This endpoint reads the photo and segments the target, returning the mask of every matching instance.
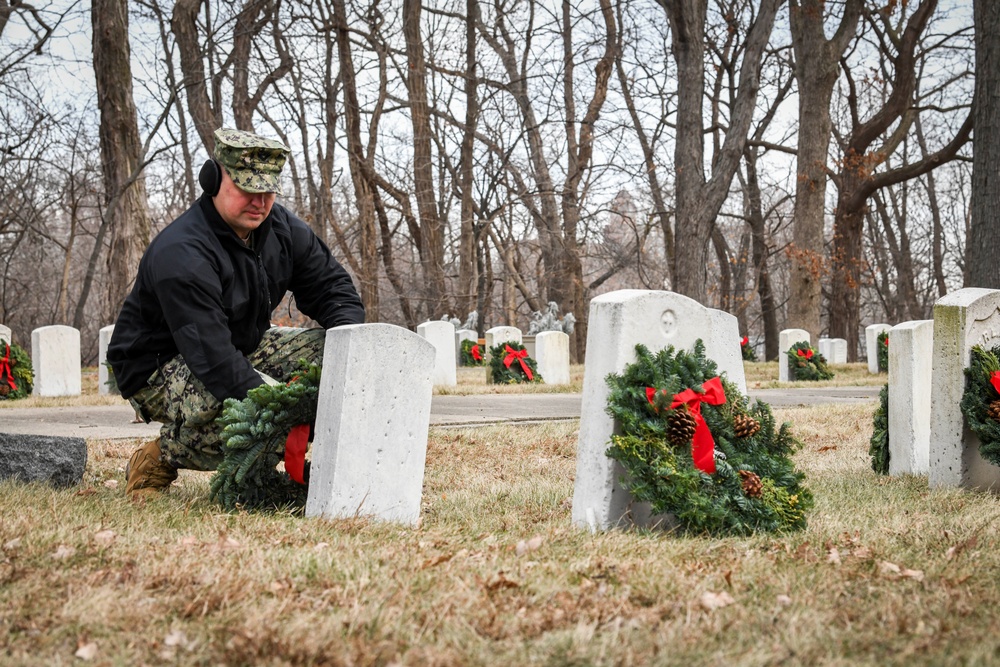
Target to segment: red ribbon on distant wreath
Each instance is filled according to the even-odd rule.
[[[990,383],[999,394],[1000,392],[1000,371],[993,371],[990,376]]]
[[[689,388],[673,396],[670,408],[674,409],[686,403],[697,424],[692,443],[692,456],[694,464],[698,469],[708,474],[714,474],[716,470],[714,459],[714,439],[709,428],[701,414],[701,407],[702,401],[711,405],[721,405],[727,401],[720,377],[716,376],[702,384],[703,393],[699,393]],[[656,390],[652,388],[646,388],[647,399],[652,405]]]
[[[741,340],[741,346],[745,346],[748,344],[749,340],[748,341],[748,336],[744,336]]]
[[[13,377],[12,367],[10,361],[11,347],[7,343],[5,356],[0,361],[0,380],[1,382],[6,374],[6,380],[11,390],[16,391],[17,387]]]
[[[478,343],[471,347],[471,355],[475,361],[479,362],[482,361],[482,355],[479,349]]]
[[[797,349],[797,356],[803,357],[808,360],[812,358],[813,354],[813,350],[811,348],[807,349]]]
[[[292,480],[300,484],[305,484],[304,477],[304,465],[310,428],[308,424],[301,424],[293,427],[286,440],[284,458],[285,468]]]
[[[503,362],[505,367],[509,369],[515,359],[518,360],[522,369],[529,381],[533,381],[533,375],[528,365],[526,364],[525,359],[528,355],[528,351],[524,349],[517,351],[512,348],[507,344],[505,344],[505,350],[507,354]]]

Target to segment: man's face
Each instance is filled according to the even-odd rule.
[[[218,193],[213,199],[216,209],[222,218],[237,234],[241,239],[246,239],[252,231],[258,227],[269,214],[276,197],[275,193],[249,193],[236,186],[226,171],[222,169],[222,182]]]

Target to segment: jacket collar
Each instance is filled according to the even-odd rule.
[[[228,239],[239,244],[240,248],[247,246],[221,217],[217,210],[211,197],[204,193],[197,202],[209,225],[216,235],[222,239]],[[270,232],[274,213],[274,207],[265,219],[251,234],[252,240],[251,246],[256,253]]]

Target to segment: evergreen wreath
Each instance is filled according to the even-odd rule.
[[[748,336],[744,336],[741,340],[741,346],[742,360],[747,361],[755,362],[758,360],[753,346],[750,345]]]
[[[965,369],[966,388],[959,406],[970,428],[980,440],[980,452],[983,458],[994,465],[1000,465],[1000,346],[988,349],[978,345],[972,348],[969,367]]]
[[[483,347],[479,345],[477,341],[466,339],[461,341],[460,357],[461,365],[466,366],[482,366],[485,362],[483,351]]]
[[[210,498],[218,502],[227,510],[245,509],[250,510],[299,509],[304,507],[308,493],[309,462],[305,463],[304,477],[306,484],[298,484],[285,472],[280,472],[275,468],[284,457],[286,439],[293,426],[313,423],[316,414],[321,368],[317,364],[307,365],[303,362],[303,372],[286,385],[263,385],[249,391],[245,400],[227,399],[217,422],[222,428],[224,458],[211,480]]]
[[[875,473],[881,475],[887,475],[889,471],[890,454],[889,449],[888,397],[889,386],[887,382],[879,392],[879,404],[873,415],[873,433],[870,439],[869,453],[871,457],[871,464]]]
[[[27,397],[32,393],[33,385],[33,368],[30,358],[23,348],[16,344],[0,340],[0,400],[14,400]]]
[[[490,347],[490,370],[492,382],[496,384],[513,384],[527,382],[542,382],[542,377],[538,372],[535,360],[528,356],[525,348],[520,343],[509,341]]]
[[[697,340],[691,353],[669,347],[653,355],[644,345],[636,345],[637,362],[606,378],[610,388],[607,411],[616,419],[617,428],[606,454],[621,463],[628,474],[621,482],[636,500],[650,502],[653,512],[674,514],[682,532],[691,534],[744,535],[760,531],[784,531],[802,529],[806,524],[805,513],[814,504],[810,491],[801,485],[805,474],[796,471],[789,455],[800,446],[787,422],[777,427],[769,405],[758,401],[753,405],[724,377],[720,378],[726,401],[717,406],[704,401],[699,405],[704,422],[714,439],[714,473],[710,474],[697,467],[692,453],[693,411],[683,404],[671,409],[673,399],[686,390],[708,389],[718,375],[716,363],[705,357],[703,341]]]
[[[877,369],[879,373],[888,372],[888,356],[889,334],[889,330],[884,330],[878,334],[877,339],[876,351],[877,359]]]
[[[830,379],[835,375],[828,367],[826,359],[820,354],[806,341],[798,341],[787,351],[789,372],[792,380],[798,380],[817,381]]]

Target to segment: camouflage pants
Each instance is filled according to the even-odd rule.
[[[223,406],[192,373],[179,354],[149,376],[148,386],[135,393],[130,401],[147,422],[153,421],[162,422],[160,447],[164,461],[178,468],[201,470],[214,470],[222,460],[221,429],[215,421]],[[289,382],[300,368],[300,360],[322,364],[326,330],[274,327],[265,332],[260,346],[247,358],[258,372],[281,383]]]

